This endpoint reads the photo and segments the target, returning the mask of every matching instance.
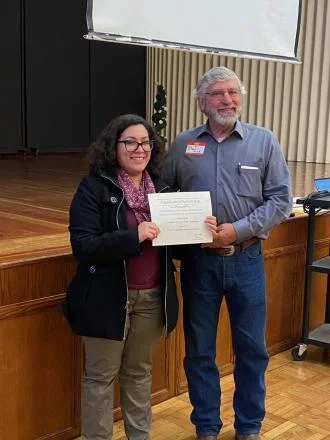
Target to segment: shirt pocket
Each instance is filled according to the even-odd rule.
[[[238,191],[238,195],[245,197],[251,197],[261,199],[262,197],[262,189],[260,169],[258,167],[250,166],[246,166],[242,165],[239,170]]]

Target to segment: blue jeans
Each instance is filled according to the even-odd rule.
[[[265,338],[266,313],[265,276],[261,245],[259,241],[233,256],[210,255],[202,248],[197,254],[182,261],[181,268],[181,280],[183,296],[183,308],[186,354],[184,361],[184,366],[188,382],[189,394],[193,408],[191,419],[198,435],[217,435],[221,428],[220,407],[221,395],[219,371],[215,362],[217,330],[220,306],[223,298],[225,296],[230,319],[235,362],[234,372],[235,388],[233,403],[235,414],[234,428],[238,434],[255,434],[259,432],[265,413],[265,384],[264,377],[269,358],[266,347]]]

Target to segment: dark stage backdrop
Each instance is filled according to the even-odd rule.
[[[90,48],[91,70],[90,74],[91,80],[91,133],[93,137],[105,123],[115,116],[125,113],[135,113],[145,116],[146,112],[146,49],[142,47],[123,44],[115,44],[100,42],[90,42]]]
[[[86,31],[86,5],[84,1],[78,0],[50,2],[42,0],[12,0],[6,3],[4,17],[1,21],[5,27],[0,45],[1,68],[0,73],[0,89],[3,105],[0,106],[0,149],[14,152],[20,146],[49,151],[74,151],[86,148],[104,126],[112,117],[126,112],[137,113],[145,117],[146,95],[146,49],[141,47],[99,42],[90,42],[82,38]]]
[[[22,94],[22,83],[21,64],[22,60],[21,39],[22,34],[21,17],[21,0],[12,0],[4,2],[1,8],[1,13],[2,17],[1,21],[0,56],[0,152],[3,148],[9,150],[14,147],[23,145],[23,117]]]

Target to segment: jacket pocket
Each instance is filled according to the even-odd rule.
[[[71,324],[75,323],[77,319],[82,312],[84,308],[87,303],[91,287],[91,281],[89,277],[85,277],[78,273],[72,280],[68,287],[66,298],[67,311],[68,319]]]
[[[127,290],[124,274],[114,267],[98,265],[93,265],[78,272],[70,284],[67,293],[67,317],[70,325],[74,333],[85,336],[98,337],[120,340],[123,339],[126,312]],[[122,265],[121,261],[118,265]]]

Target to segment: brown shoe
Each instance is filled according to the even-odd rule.
[[[199,435],[201,436],[197,436],[196,440],[217,440],[217,435]]]
[[[235,436],[235,440],[260,440],[260,438],[259,434],[245,434],[239,435],[241,434],[236,434]]]

